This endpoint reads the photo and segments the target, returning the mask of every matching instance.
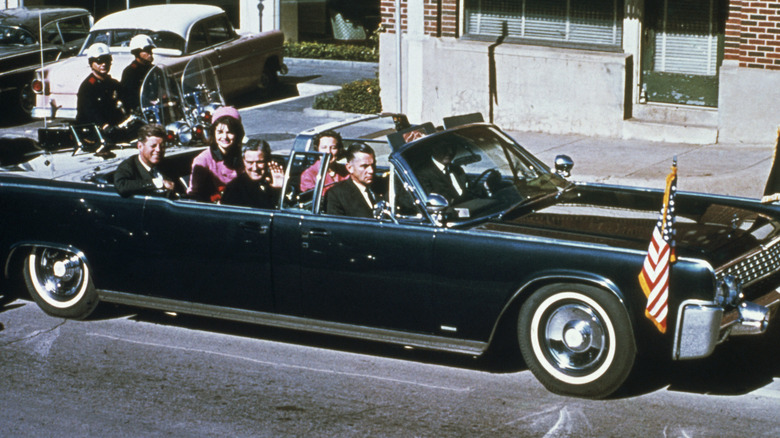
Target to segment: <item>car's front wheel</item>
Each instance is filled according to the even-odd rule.
[[[561,394],[592,398],[602,398],[608,396],[620,387],[628,377],[635,361],[636,345],[627,311],[615,295],[602,289],[580,284],[557,284],[543,287],[532,295],[521,308],[518,320],[518,339],[524,360],[537,379],[549,390]]]
[[[47,314],[58,317],[81,319],[88,317],[98,304],[98,296],[92,282],[88,266],[79,255],[66,250],[47,248],[35,248],[28,256],[24,264],[24,276],[27,287],[33,299]]]

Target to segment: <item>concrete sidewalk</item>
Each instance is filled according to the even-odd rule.
[[[594,138],[577,135],[558,135],[524,132],[509,132],[512,137],[547,164],[552,165],[557,154],[567,154],[575,161],[571,179],[578,181],[597,182],[659,188],[663,188],[674,156],[678,159],[678,190],[724,194],[754,198],[761,198],[770,169],[775,144],[760,145],[728,144],[694,145],[604,138]]]

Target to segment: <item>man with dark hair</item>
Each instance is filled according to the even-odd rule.
[[[378,199],[371,186],[375,172],[375,154],[372,148],[362,143],[353,143],[346,152],[347,163],[346,168],[350,175],[349,179],[336,183],[327,193],[325,197],[327,214],[369,218],[373,218],[373,210]]]
[[[76,124],[96,124],[102,131],[107,131],[109,127],[115,126],[123,121],[124,115],[120,98],[120,83],[109,75],[113,59],[108,46],[102,43],[96,43],[87,48],[87,56],[91,71],[90,75],[80,85],[77,96],[77,109]]]
[[[164,138],[166,133],[163,127],[157,124],[150,124],[141,127],[138,132],[137,146],[140,153],[123,161],[118,167],[114,174],[114,184],[118,193],[125,197],[137,194],[146,195],[152,195],[175,196],[184,193],[183,184],[176,179],[163,163],[165,152]]]
[[[131,54],[136,58],[123,70],[121,81],[122,100],[126,111],[133,111],[140,112],[140,92],[143,81],[149,71],[152,67],[153,57],[153,49],[157,47],[149,36],[142,34],[138,34],[131,39],[129,45]]]
[[[253,139],[248,141],[242,148],[243,163],[245,171],[226,185],[221,200],[222,204],[268,209],[274,208],[283,182],[284,172],[279,164],[271,160],[271,151],[270,146],[266,141]]]
[[[336,162],[340,157],[343,148],[342,137],[338,132],[331,130],[327,130],[318,134],[313,138],[312,143],[318,152],[330,154],[330,163],[324,178],[324,184],[323,195],[336,183],[347,179],[349,176],[345,166]],[[302,192],[313,189],[315,187],[320,165],[319,160],[301,174],[300,188]]]

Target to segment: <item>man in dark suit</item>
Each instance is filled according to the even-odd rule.
[[[139,128],[137,146],[140,153],[123,161],[118,167],[114,175],[114,184],[118,193],[125,197],[137,194],[150,195],[174,196],[184,193],[183,183],[177,181],[166,168],[163,162],[165,151],[165,146],[163,142],[166,133],[163,127],[157,124],[150,124]]]
[[[455,200],[462,199],[466,192],[467,184],[465,172],[461,167],[452,163],[455,156],[455,147],[445,144],[436,144],[433,147],[431,161],[423,165],[416,173],[417,177],[426,193],[429,194],[435,193],[444,196],[451,205]]]
[[[277,163],[271,160],[271,152],[270,145],[264,140],[251,139],[242,148],[243,163],[245,171],[241,173],[234,179],[226,185],[220,203],[227,205],[234,205],[266,209],[274,208],[278,200],[284,177],[284,169]]]
[[[373,218],[373,211],[378,198],[371,188],[375,171],[375,154],[372,148],[362,143],[354,143],[347,149],[346,156],[347,161],[346,168],[350,175],[349,179],[337,183],[325,194],[326,208],[327,214],[368,218]]]

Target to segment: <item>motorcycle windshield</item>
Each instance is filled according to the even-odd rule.
[[[147,123],[157,123],[164,126],[176,121],[184,120],[185,117],[179,85],[174,75],[169,72],[165,67],[155,66],[146,74],[141,90],[141,108],[143,117]]]
[[[203,125],[216,107],[224,105],[224,101],[218,79],[211,62],[203,56],[196,56],[187,63],[183,71],[181,85],[185,109],[191,125]]]

